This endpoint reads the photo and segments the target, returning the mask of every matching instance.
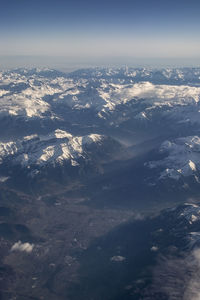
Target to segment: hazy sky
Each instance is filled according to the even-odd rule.
[[[67,60],[83,62],[86,61],[96,62],[119,61],[126,63],[132,59],[140,61],[144,60],[164,59],[182,61],[192,61],[200,65],[200,0],[125,0],[121,1],[115,0],[84,0],[39,0],[1,0],[0,19],[0,55],[15,56],[27,56],[66,57]]]

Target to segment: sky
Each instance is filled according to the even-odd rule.
[[[125,0],[121,1],[115,0],[48,0],[1,0],[0,19],[0,64],[13,64],[17,61],[38,63],[42,62],[60,64],[64,61],[69,64],[110,64],[114,63],[125,64],[167,63],[200,65],[200,0]]]

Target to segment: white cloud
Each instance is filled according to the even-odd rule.
[[[159,248],[156,246],[152,246],[150,250],[154,252],[158,251]]]
[[[164,257],[160,257],[159,261],[157,265],[153,271],[153,283],[150,289],[153,295],[157,295],[160,293],[166,295],[167,299],[172,300],[176,300],[180,299],[185,300],[200,300],[200,248],[195,250],[191,251],[184,255],[178,257],[172,256]]]
[[[186,288],[186,290],[184,294],[183,300],[188,300],[186,299],[195,300],[199,300],[200,298],[200,249],[195,249],[190,259],[189,260],[191,264],[191,277],[188,282]]]
[[[21,243],[23,242],[19,241],[17,242],[11,247],[11,251],[19,251],[24,252],[31,253],[34,247],[34,244],[31,244],[27,242],[25,243]]]
[[[155,85],[149,82],[139,82],[141,83],[136,83],[131,86],[127,85],[114,84],[107,86],[108,85],[103,86],[106,90],[110,87],[110,92],[105,92],[102,88],[99,91],[102,98],[106,100],[115,99],[115,102],[119,101],[120,102],[126,102],[130,100],[134,97],[142,98],[146,98],[149,105],[155,106],[169,105],[185,105],[194,103],[199,101],[200,89],[199,87],[181,86],[173,85],[175,86],[169,85]]]
[[[125,260],[126,260],[126,258],[122,256],[114,256],[109,259],[112,261],[117,262],[121,262]]]

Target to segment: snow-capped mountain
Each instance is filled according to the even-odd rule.
[[[200,182],[200,68],[164,69],[158,70],[147,68],[128,68],[99,68],[80,70],[68,74],[50,69],[20,69],[0,72],[0,236],[1,266],[0,270],[3,299],[26,298],[28,294],[35,299],[54,299],[58,294],[58,299],[70,299],[73,293],[75,299],[85,298],[114,299],[149,299],[147,300],[174,299],[174,295],[179,295],[179,299],[192,299],[189,294],[191,285],[199,286],[200,270],[199,266],[200,224],[199,186]],[[176,278],[184,278],[178,286],[186,286],[186,290],[177,290]],[[105,274],[112,274],[105,281]],[[18,292],[26,287],[24,294]]]
[[[78,167],[84,160],[86,162],[95,158],[101,159],[105,159],[107,154],[107,158],[111,154],[116,155],[115,151],[119,151],[120,144],[108,137],[97,134],[92,134],[84,136],[75,136],[63,130],[58,129],[47,135],[36,135],[26,136],[22,139],[15,141],[11,141],[3,143],[0,143],[0,163],[2,167],[7,166],[20,166],[20,167],[30,171],[32,175],[37,174],[36,170],[47,167],[57,167],[66,165],[66,163],[73,167]],[[104,146],[109,148],[106,154],[103,152]]]
[[[155,85],[149,82],[141,82],[126,85],[118,84],[102,84],[99,90],[99,95],[106,101],[98,115],[100,117],[106,117],[106,112],[114,112],[117,107],[120,105],[123,112],[123,106],[129,105],[129,110],[131,106],[132,115],[128,115],[129,118],[151,121],[160,114],[160,118],[163,117],[182,121],[198,122],[199,111],[200,87],[165,85]],[[185,110],[184,116],[182,115]],[[189,115],[192,114],[193,118]]]
[[[107,79],[111,78],[114,80],[118,80],[125,81],[134,80],[135,82],[148,81],[157,84],[176,84],[193,83],[198,83],[199,85],[200,79],[200,72],[199,68],[165,68],[161,69],[147,68],[141,68],[126,67],[122,68],[104,68],[88,69],[78,70],[70,74],[75,78],[77,77],[90,78],[102,78]]]
[[[89,136],[91,132],[101,135],[113,135],[134,143],[133,138],[146,135],[147,130],[152,137],[164,135],[162,141],[171,136],[176,137],[179,133],[182,137],[186,130],[188,137],[167,142],[162,145],[159,153],[166,157],[162,160],[158,160],[148,163],[149,167],[159,169],[158,179],[175,178],[194,176],[196,183],[199,179],[198,153],[196,149],[198,137],[193,136],[199,134],[198,128],[200,109],[200,69],[196,68],[170,69],[155,70],[151,69],[117,68],[98,68],[94,69],[81,70],[68,74],[50,69],[20,69],[0,72],[0,124],[2,129],[0,136],[2,141],[1,148],[1,158],[2,164],[10,158],[21,165],[25,166],[59,162],[72,159],[72,164],[76,164],[75,160],[84,156],[85,136]],[[61,128],[66,132],[72,132],[72,135],[66,133],[65,140],[59,137],[54,145],[52,141],[57,128]],[[27,134],[31,138],[24,138]]]
[[[66,121],[66,117],[76,122],[80,119],[80,112],[91,111],[94,120],[108,124],[113,124],[118,125],[129,119],[140,121],[153,121],[160,114],[163,118],[173,119],[177,122],[199,122],[200,69],[168,69],[164,70],[136,69],[98,69],[75,72],[70,74],[66,74],[52,70],[40,70],[36,69],[30,70],[19,70],[0,72],[0,117],[9,116],[13,118],[22,118],[29,120],[37,118],[42,119]],[[159,76],[164,79],[160,81],[153,80]],[[169,78],[174,78],[172,82],[168,82]]]
[[[179,138],[172,141],[167,141],[163,142],[158,152],[164,156],[161,160],[153,161],[146,163],[149,168],[161,170],[159,174],[159,180],[163,180],[169,178],[176,180],[178,180],[183,177],[193,176],[197,182],[199,182],[200,162],[200,140],[199,136],[189,136],[187,137]]]

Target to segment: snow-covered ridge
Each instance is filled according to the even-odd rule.
[[[73,110],[90,109],[95,109],[97,118],[106,118],[108,113],[112,113],[118,105],[125,105],[134,99],[133,106],[137,108],[132,117],[138,119],[151,119],[152,113],[159,108],[163,109],[165,114],[170,110],[170,115],[182,120],[180,108],[188,106],[192,107],[187,116],[187,120],[199,120],[199,112],[198,105],[200,94],[200,88],[198,84],[195,86],[187,85],[184,80],[182,85],[176,85],[176,80],[173,85],[151,83],[152,76],[158,76],[158,71],[143,69],[128,69],[113,69],[89,70],[85,72],[91,76],[84,78],[84,71],[77,73],[77,75],[71,74],[67,75],[63,73],[50,70],[18,70],[6,72],[0,72],[0,116],[10,115],[24,117],[28,119],[32,118],[63,119],[65,106],[67,111],[70,106]],[[177,70],[167,69],[159,71],[163,78],[174,76],[180,79],[189,73],[191,78],[200,76],[200,70]],[[140,82],[134,79],[139,73],[141,77]],[[62,107],[63,114],[60,116],[59,106]],[[119,78],[115,78],[116,74],[121,74]]]
[[[46,101],[45,97],[53,96],[58,94],[75,85],[71,80],[66,79],[62,77],[41,77],[40,73],[44,74],[53,73],[53,70],[25,70],[19,70],[7,72],[0,72],[0,116],[10,115],[14,116],[18,116],[28,118],[45,118],[55,118],[55,115],[50,104]]]
[[[190,136],[176,139],[173,141],[165,141],[161,146],[159,151],[166,156],[161,160],[149,162],[145,164],[150,168],[160,168],[164,170],[159,174],[159,179],[163,179],[170,178],[177,180],[184,176],[184,177],[193,176],[197,182],[200,182],[199,178],[200,164],[200,136]]]
[[[84,136],[75,136],[63,130],[58,129],[48,135],[44,136],[35,135],[27,136],[22,139],[15,142],[11,141],[6,143],[0,143],[0,163],[10,160],[11,164],[19,164],[23,167],[29,168],[31,166],[44,166],[48,164],[56,165],[57,164],[62,164],[66,161],[70,162],[72,166],[78,165],[78,159],[81,157],[85,158],[87,155],[87,146],[91,144],[101,144],[105,137],[97,134],[92,134]]]
[[[45,113],[50,112],[50,108],[49,104],[41,99],[36,97],[36,98],[27,97],[22,94],[18,94],[20,95],[12,95],[12,97],[8,96],[4,96],[4,97],[0,99],[0,115],[3,116],[7,115],[18,116],[24,116],[28,118],[36,117],[43,118]]]

